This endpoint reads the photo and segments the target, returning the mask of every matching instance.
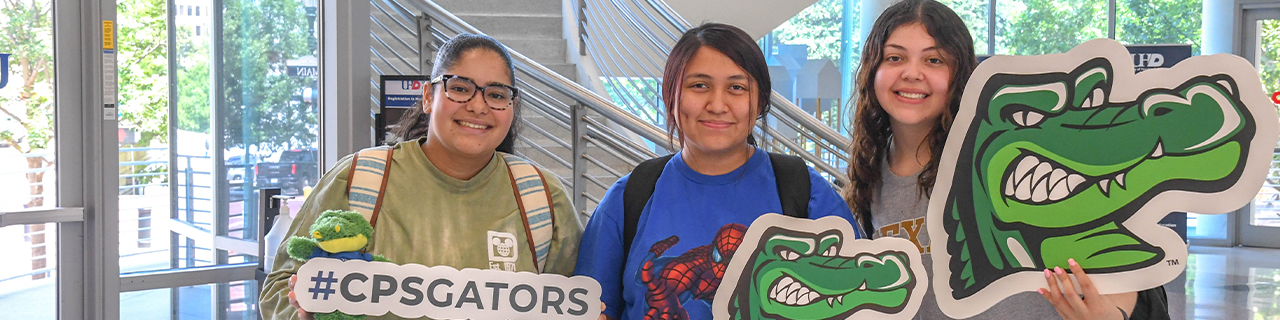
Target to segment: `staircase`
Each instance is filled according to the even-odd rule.
[[[486,34],[563,76],[573,81],[577,80],[576,65],[569,63],[567,56],[568,44],[563,36],[562,0],[437,0],[436,3],[468,23],[478,28]]]

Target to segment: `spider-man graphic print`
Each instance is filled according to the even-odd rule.
[[[757,148],[750,159],[738,169],[721,175],[706,175],[696,172],[685,163],[680,152],[667,163],[635,225],[634,237],[629,244],[624,244],[625,192],[630,176],[621,178],[606,193],[588,221],[582,236],[575,274],[592,277],[602,286],[601,301],[606,304],[603,314],[618,320],[671,319],[712,320],[711,304],[728,264],[742,241],[749,224],[763,214],[783,212],[775,175],[768,154]],[[810,168],[810,197],[807,216],[814,219],[826,216],[838,216],[854,223],[847,205],[823,177]]]
[[[742,242],[747,226],[736,223],[730,223],[721,227],[714,238],[713,243],[693,248],[677,256],[663,256],[664,252],[679,242],[679,237],[674,235],[652,245],[641,266],[638,277],[647,289],[645,297],[648,309],[644,316],[645,320],[681,320],[690,318],[683,305],[691,300],[702,300],[709,304],[725,273],[729,260]]]

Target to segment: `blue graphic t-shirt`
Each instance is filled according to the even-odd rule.
[[[678,152],[666,165],[640,218],[630,252],[624,256],[622,238],[624,214],[623,193],[629,176],[619,179],[607,192],[585,228],[574,274],[590,276],[599,282],[603,290],[601,298],[606,305],[605,314],[617,319],[643,319],[645,315],[688,314],[688,319],[711,319],[711,302],[731,256],[740,244],[749,224],[765,213],[782,213],[774,171],[767,154],[758,148],[744,165],[727,174],[712,176],[700,174],[689,167]],[[814,219],[827,216],[839,216],[856,225],[845,202],[825,180],[810,167],[811,194],[808,206],[808,216]]]

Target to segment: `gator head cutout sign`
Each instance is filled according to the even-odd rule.
[[[713,301],[714,319],[909,319],[916,313],[927,287],[927,279],[918,248],[910,241],[898,238],[884,238],[873,241],[855,239],[855,231],[846,220],[836,217],[826,217],[815,220],[793,218],[775,214],[767,214],[756,219],[748,229],[742,245],[731,260]]]
[[[979,66],[968,83],[943,154],[927,217],[929,235],[942,250],[934,250],[934,288],[941,309],[950,317],[965,318],[979,313],[1012,294],[1047,287],[1042,270],[1059,266],[1066,270],[1069,257],[1079,261],[1103,294],[1143,290],[1167,283],[1182,272],[1188,248],[1175,232],[1155,223],[1170,212],[1224,213],[1243,207],[1259,190],[1270,166],[1278,132],[1277,110],[1264,93],[1256,70],[1240,57],[1225,55],[1191,57],[1169,69],[1157,69],[1135,74],[1131,58],[1122,44],[1106,39],[1087,42],[1064,54],[992,57]]]

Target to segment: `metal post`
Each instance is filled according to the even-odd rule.
[[[571,106],[571,125],[573,161],[572,174],[573,203],[575,208],[579,211],[579,223],[585,226],[585,221],[580,217],[585,217],[589,218],[589,214],[586,210],[587,179],[586,140],[586,134],[588,131],[586,119],[586,107],[579,103],[576,103]]]
[[[989,5],[987,20],[988,18],[987,36],[988,46],[987,55],[995,55],[995,36],[997,25],[996,20],[997,0],[989,0],[988,7]]]
[[[435,54],[435,50],[432,46],[434,39],[431,29],[432,20],[427,14],[421,14],[416,17],[418,36],[419,60],[419,68],[420,72],[429,76],[432,69],[432,65]]]
[[[585,37],[586,37],[587,13],[587,7],[586,0],[577,0],[578,4],[577,16],[578,28],[579,52],[580,56],[587,56],[587,47]]]
[[[1116,0],[1108,0],[1108,39],[1115,39],[1116,37],[1117,7]]]

